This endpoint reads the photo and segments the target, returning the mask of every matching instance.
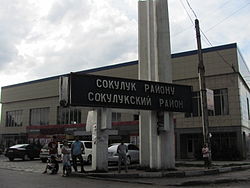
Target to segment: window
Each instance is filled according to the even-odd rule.
[[[31,109],[30,112],[30,125],[48,125],[49,123],[49,108],[47,107],[45,108],[39,108]]]
[[[115,122],[121,121],[121,113],[116,112],[112,112],[112,121]]]
[[[12,111],[6,112],[6,127],[17,127],[22,126],[23,117],[22,112],[22,110],[15,110],[17,111]]]
[[[193,92],[192,101],[192,105],[193,111],[191,115],[191,113],[187,113],[186,112],[185,117],[189,117],[194,116],[192,117],[201,116],[201,106],[200,97],[200,93],[198,92]]]
[[[133,117],[134,122],[135,121],[139,120],[139,115],[138,114],[134,114]]]
[[[140,150],[134,145],[128,145],[128,150]]]
[[[217,115],[228,115],[229,113],[228,95],[228,90],[226,89],[217,89],[219,90],[214,90],[214,106],[215,108],[214,113],[215,117]]]
[[[81,109],[77,108],[64,108],[58,107],[57,116],[57,123],[60,124],[77,124],[81,123]]]
[[[214,111],[212,110],[208,110],[208,115],[211,116],[223,115],[227,115],[229,114],[228,95],[228,90],[226,89],[216,89],[218,90],[214,90]],[[192,115],[191,113],[187,113],[186,112],[185,117],[189,117],[193,116],[194,117],[203,115],[201,113],[201,108],[200,93],[198,92],[193,92],[192,103],[193,111]]]
[[[85,142],[85,147],[91,149],[92,147],[92,142]]]

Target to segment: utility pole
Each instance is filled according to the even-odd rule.
[[[209,134],[209,127],[208,114],[207,101],[205,77],[205,68],[203,62],[203,57],[201,43],[201,38],[199,25],[199,21],[197,18],[195,21],[196,35],[197,39],[198,55],[199,62],[198,65],[199,85],[200,90],[201,106],[202,117],[203,133],[204,145],[206,142],[211,153],[211,146]],[[210,163],[211,165],[211,157],[209,157]]]

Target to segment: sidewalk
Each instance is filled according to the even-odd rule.
[[[125,182],[130,183],[136,183],[154,185],[182,186],[193,185],[197,185],[222,183],[244,181],[250,181],[250,173],[246,170],[250,169],[250,161],[213,161],[213,165],[211,169],[205,169],[203,166],[203,161],[176,161],[176,169],[169,171],[164,171],[150,172],[143,170],[139,170],[137,165],[133,166],[129,169],[127,174],[123,170],[121,174],[117,172],[117,166],[113,166],[109,167],[109,172],[102,173],[92,172],[88,172],[87,174],[73,173],[72,176],[76,176],[92,178],[113,181]],[[240,173],[235,173],[236,171],[240,171]]]

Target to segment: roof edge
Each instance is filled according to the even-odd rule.
[[[115,68],[119,68],[121,67],[134,65],[138,64],[138,60],[133,60],[135,61],[132,61],[121,63],[95,68],[90,69],[81,71],[77,71],[76,73],[91,73],[99,71],[111,69]],[[61,76],[69,75],[67,74],[61,74],[63,75],[54,76],[36,80],[20,83],[2,87],[3,89],[8,88],[24,85],[33,83],[37,83],[42,81],[46,81],[50,80],[57,79]],[[216,51],[221,50],[229,49],[233,48],[237,48],[237,43],[233,43],[229,44],[212,47],[202,49],[203,54],[204,53]],[[193,55],[197,54],[197,50],[193,50],[184,52],[176,53],[175,53],[171,55],[171,58],[175,58]]]
[[[202,51],[204,53],[216,51],[228,49],[235,48],[237,48],[237,43],[233,43],[229,44],[218,46],[206,48],[203,48]],[[192,50],[190,51],[183,52],[177,53],[175,53],[171,55],[172,58],[176,58],[181,57],[193,55],[197,54],[198,50]]]

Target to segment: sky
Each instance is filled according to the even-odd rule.
[[[0,87],[77,71],[85,70],[130,61],[138,60],[138,0],[25,0],[0,0]],[[237,43],[240,50],[248,66],[250,66],[250,36],[249,38],[250,26],[249,22],[250,14],[250,0],[211,0],[207,1],[195,0],[169,0],[169,14],[171,46],[171,53],[175,53],[197,49],[194,24],[195,14],[200,22],[200,28],[210,42],[208,43],[202,35],[202,48],[233,43]]]

